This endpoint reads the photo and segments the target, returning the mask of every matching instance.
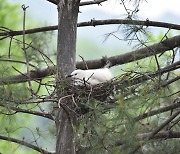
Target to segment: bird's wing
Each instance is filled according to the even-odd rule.
[[[99,83],[105,82],[112,79],[113,77],[111,73],[108,68],[105,68],[101,69],[87,70],[86,70],[85,74],[86,72],[86,77],[85,79],[90,82],[91,81],[96,82],[96,80],[98,84]]]

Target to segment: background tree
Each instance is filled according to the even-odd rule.
[[[176,60],[179,49],[180,41],[180,36],[176,34],[174,30],[180,30],[180,25],[162,22],[146,20],[145,21],[137,20],[137,12],[142,1],[120,1],[126,11],[127,15],[125,19],[93,20],[86,22],[77,23],[79,8],[85,5],[91,5],[104,3],[108,0],[101,0],[82,2],[78,0],[64,0],[66,1],[46,0],[58,6],[58,25],[29,29],[26,30],[27,21],[26,14],[28,7],[22,5],[23,15],[23,19],[22,30],[13,30],[20,26],[10,27],[11,23],[2,21],[3,25],[0,27],[1,47],[4,51],[1,56],[1,69],[2,75],[0,79],[1,89],[0,108],[2,128],[0,138],[3,142],[0,145],[4,151],[0,151],[6,153],[11,142],[19,144],[17,145],[13,144],[12,150],[19,148],[20,144],[40,153],[178,153],[180,150],[178,143],[180,135],[179,128],[179,108],[180,104],[179,93],[179,73],[180,61]],[[117,31],[106,34],[106,40],[110,36],[115,36],[118,40],[118,34],[121,30],[125,35],[125,39],[129,43],[138,42],[136,47],[133,51],[118,55],[94,60],[84,60],[76,62],[76,33],[77,27],[104,25],[115,24],[120,25]],[[88,69],[100,68],[105,66],[108,61],[112,67],[124,64],[121,75],[115,77],[112,81],[94,86],[87,86],[86,83],[83,87],[74,86],[72,81],[67,81],[66,75],[70,74],[75,68]],[[48,35],[47,33],[41,34],[39,32],[53,31],[58,29],[57,49],[57,53],[49,54],[42,45],[41,39]],[[156,36],[149,33],[149,26],[167,28],[167,31],[162,35]],[[39,126],[29,129],[37,121]],[[8,5],[9,9],[15,8],[7,3],[2,3]],[[30,118],[30,115],[35,115],[36,118]],[[36,117],[40,117],[47,120],[40,120]],[[48,129],[48,133],[44,132],[43,129]],[[49,144],[55,144],[50,148]],[[1,13],[5,19],[6,15]],[[130,10],[127,6],[132,6]],[[57,59],[56,65],[53,63]],[[27,122],[26,128],[24,122]]]

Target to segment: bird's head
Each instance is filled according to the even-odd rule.
[[[84,76],[84,71],[79,69],[78,69],[76,70],[75,70],[69,75],[66,77],[72,77],[82,79]]]
[[[85,74],[84,70],[83,70],[77,69],[79,70],[74,70],[70,75],[66,76],[69,77],[73,78],[75,86],[76,85],[83,85],[84,83],[85,78]]]

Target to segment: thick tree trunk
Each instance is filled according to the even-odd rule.
[[[77,20],[79,8],[79,0],[59,0],[58,9],[58,37],[57,58],[57,94],[59,98],[65,97],[67,93],[64,89],[65,85],[61,86],[64,79],[66,75],[71,73],[75,68],[76,46],[76,38],[77,24]],[[56,116],[57,141],[56,146],[56,154],[75,154],[75,145],[73,139],[73,124],[75,120],[75,117],[71,110],[73,108],[73,104],[70,100],[66,99],[60,99],[63,100],[59,102],[59,107],[61,104],[61,106]],[[65,104],[64,106],[62,105]]]

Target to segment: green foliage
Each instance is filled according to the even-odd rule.
[[[20,19],[19,13],[19,9],[17,9],[21,6],[17,5],[11,5],[8,1],[4,0],[0,0],[0,9],[1,7],[0,12],[1,16],[0,20],[1,26],[10,28],[11,29],[16,29],[18,26],[18,22]],[[7,15],[8,13],[8,17]],[[9,10],[11,11],[8,11]]]
[[[8,1],[4,0],[0,0],[0,26],[4,27],[8,27],[10,29],[17,29],[19,26],[20,21],[19,10],[18,8],[21,6],[17,5],[11,5]],[[1,40],[0,42],[1,50],[0,57],[3,57],[3,54],[7,54],[7,50],[6,52],[5,49],[8,45],[9,47],[9,40]],[[8,13],[8,17],[7,15]],[[9,11],[10,10],[12,11]]]
[[[76,139],[81,146],[86,148],[90,150],[88,151],[87,149],[86,153],[97,153],[112,153],[112,152],[117,150],[117,148],[113,146],[116,145],[118,140],[118,142],[127,142],[130,138],[134,138],[134,135],[137,130],[137,125],[134,124],[132,119],[132,115],[129,111],[126,105],[128,104],[119,105],[119,103],[116,105],[107,105],[101,104],[97,102],[90,101],[89,104],[90,108],[90,112],[86,113],[80,120],[80,124],[77,133]],[[122,101],[121,104],[123,103]]]

